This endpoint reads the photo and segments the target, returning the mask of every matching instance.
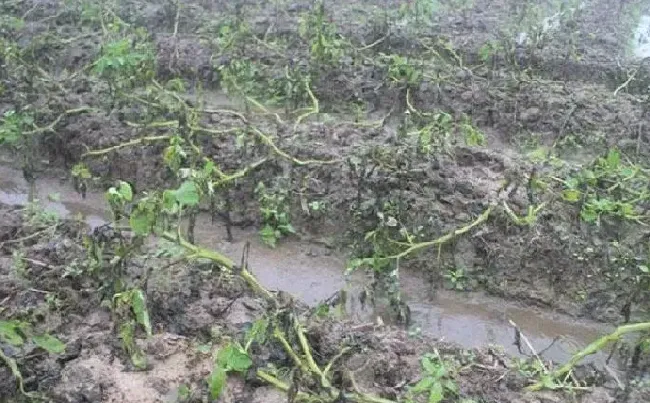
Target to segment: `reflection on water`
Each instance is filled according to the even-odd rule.
[[[641,59],[650,57],[650,15],[642,15],[640,19],[639,24],[634,34],[633,42],[634,56]]]
[[[503,346],[508,353],[517,354],[517,348],[513,345],[514,331],[507,321],[512,320],[520,327],[539,352],[552,344],[545,354],[546,358],[564,362],[574,352],[609,330],[606,326],[540,311],[476,293],[457,293],[433,290],[420,274],[405,272],[399,274],[404,296],[411,309],[413,322],[425,334],[456,343],[468,348],[492,344]],[[220,225],[212,225],[208,215],[197,219],[195,237],[201,245],[221,251],[238,262],[246,242],[252,243],[249,261],[251,269],[265,287],[289,292],[309,305],[314,305],[347,286],[342,275],[346,259],[332,255],[330,250],[304,242],[285,241],[275,250],[262,245],[255,230],[233,229],[234,243],[225,242],[225,229]],[[56,180],[39,179],[37,183],[39,196],[46,209],[65,217],[81,213],[92,227],[103,224],[109,214],[103,194],[90,192],[84,200],[69,187]],[[0,165],[0,203],[24,205],[27,201],[27,185],[18,171]],[[358,272],[347,285],[351,300],[348,313],[370,321],[372,313],[363,310],[355,299],[365,282],[364,275]],[[59,201],[47,200],[49,194],[59,194]]]

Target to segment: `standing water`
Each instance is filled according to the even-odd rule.
[[[517,356],[518,352],[514,344],[514,330],[509,323],[510,319],[517,324],[537,351],[545,350],[544,357],[558,362],[565,361],[575,352],[611,329],[607,326],[522,306],[478,293],[461,293],[433,290],[421,274],[404,271],[400,276],[402,292],[412,311],[413,326],[418,328],[425,334],[470,348],[491,345],[503,346],[506,352]],[[225,229],[220,225],[212,225],[209,216],[197,220],[195,234],[198,244],[220,251],[235,260],[239,259],[246,243],[251,242],[249,261],[251,270],[266,288],[285,291],[313,306],[333,295],[337,291],[347,287],[352,302],[348,313],[364,319],[371,319],[371,313],[365,312],[355,300],[364,284],[363,276],[359,274],[346,283],[344,276],[345,259],[331,254],[328,249],[305,242],[286,240],[275,250],[262,245],[255,231],[233,228],[234,242],[225,241]],[[38,193],[46,210],[56,213],[63,217],[81,214],[92,228],[106,222],[109,212],[103,194],[89,192],[86,199],[82,199],[69,187],[57,180],[39,179],[37,183]],[[0,203],[26,205],[28,187],[19,171],[0,165]],[[595,356],[596,362],[603,362],[605,356]],[[58,194],[58,198],[50,200],[47,195]]]

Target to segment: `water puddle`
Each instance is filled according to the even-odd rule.
[[[508,320],[514,321],[522,330],[537,351],[546,350],[543,357],[561,362],[566,360],[576,351],[612,329],[608,326],[522,306],[476,293],[458,293],[435,290],[417,273],[402,272],[400,278],[404,296],[411,309],[413,324],[424,334],[460,344],[468,348],[499,344],[510,354],[517,355],[518,351],[514,344],[514,331]],[[265,287],[288,292],[310,305],[315,305],[346,286],[342,273],[345,266],[345,258],[335,255],[324,247],[300,241],[285,241],[276,249],[270,249],[260,243],[256,231],[233,228],[234,242],[230,243],[225,240],[225,230],[221,224],[212,225],[209,216],[198,218],[195,234],[198,243],[222,252],[238,262],[246,242],[252,243],[249,264],[251,269]],[[45,208],[64,217],[81,214],[92,227],[105,223],[108,211],[103,194],[89,192],[85,201],[68,186],[57,180],[40,179],[37,183],[39,195]],[[0,202],[21,205],[27,203],[27,187],[19,171],[0,165]],[[368,320],[372,320],[372,313],[361,309],[357,297],[364,283],[364,274],[356,273],[347,286],[350,296],[349,313]],[[48,200],[47,195],[56,193],[60,195],[58,201]],[[603,363],[605,356],[594,356],[593,361]]]
[[[639,23],[634,33],[633,40],[633,51],[636,58],[642,59],[650,57],[650,15],[642,15],[640,18]]]

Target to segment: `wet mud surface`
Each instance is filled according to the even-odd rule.
[[[336,387],[410,403],[408,389],[422,378],[421,356],[436,352],[452,369],[459,391],[444,402],[650,402],[644,380],[650,367],[646,357],[617,344],[608,363],[609,348],[591,357],[572,373],[572,389],[530,393],[523,388],[617,325],[648,316],[650,295],[643,286],[649,253],[647,185],[634,189],[640,197],[630,220],[604,216],[595,224],[581,219],[582,203],[564,201],[567,182],[591,170],[614,148],[622,161],[645,175],[650,154],[650,53],[650,5],[645,1],[396,1],[326,1],[327,16],[344,56],[327,66],[314,62],[314,47],[305,38],[305,15],[316,11],[313,1],[119,1],[97,7],[82,1],[30,0],[3,5],[2,38],[26,50],[34,69],[26,68],[8,51],[2,54],[0,113],[27,107],[46,135],[39,137],[36,187],[41,207],[66,219],[59,221],[26,207],[28,188],[16,154],[0,163],[0,313],[5,317],[33,322],[37,332],[51,332],[66,343],[66,353],[54,358],[30,342],[23,348],[3,347],[3,353],[19,362],[26,390],[44,392],[53,402],[183,402],[179,387],[189,385],[192,395],[184,401],[208,401],[206,384],[219,343],[242,337],[257,319],[278,308],[210,264],[177,263],[178,251],[163,241],[150,242],[124,270],[129,280],[144,287],[154,328],[153,337],[136,339],[150,362],[146,371],[136,371],[120,345],[116,324],[94,277],[80,275],[89,268],[87,237],[114,239],[104,192],[118,180],[129,180],[139,196],[178,184],[167,155],[170,138],[190,120],[193,145],[225,174],[251,167],[241,178],[218,190],[218,210],[229,209],[233,240],[227,241],[223,216],[214,222],[203,205],[194,230],[197,243],[238,261],[249,243],[248,265],[261,284],[282,300],[286,294],[295,315],[306,319],[309,340],[322,367],[347,347],[351,350],[336,367]],[[349,257],[374,257],[367,234],[382,228],[395,240],[404,234],[390,231],[396,221],[418,241],[436,239],[466,226],[490,208],[495,210],[481,226],[398,261],[403,302],[411,309],[408,329],[393,327],[387,313],[361,302],[371,277],[362,271],[343,276]],[[133,49],[142,35],[134,27],[147,29],[144,41],[151,42],[154,69],[143,76],[159,80],[113,99],[114,88],[96,73],[96,61],[111,51],[104,42],[122,34]],[[286,209],[298,234],[281,239],[275,250],[260,242],[260,202],[255,190],[259,184],[287,193]],[[224,402],[284,402],[288,395],[248,374],[230,376]],[[313,318],[315,311],[343,289],[347,291],[346,315]],[[244,90],[228,88],[227,67],[243,60],[253,66]],[[255,352],[263,364],[287,369],[293,362],[272,343]],[[92,177],[85,200],[72,190],[70,168],[82,162]],[[0,401],[22,401],[7,365],[0,366]],[[296,90],[307,74],[309,94],[274,105],[279,92]],[[233,47],[224,40],[238,25],[249,42]],[[545,361],[540,364],[520,338],[509,321],[514,322]],[[465,273],[460,292],[448,291],[450,273]],[[451,122],[428,140],[418,120],[441,126]],[[616,194],[620,184],[598,183],[603,197]],[[232,93],[240,90],[269,103],[263,107]],[[394,74],[419,74],[416,82],[402,83]],[[288,76],[292,90],[277,84]],[[163,136],[166,141],[144,140],[144,136]],[[12,115],[2,115],[3,130]],[[315,104],[317,112],[300,115]],[[314,202],[324,210],[309,210]]]
[[[423,334],[468,348],[479,348],[491,345],[503,347],[507,353],[515,355],[519,353],[514,344],[514,330],[508,321],[513,320],[529,338],[537,350],[546,350],[545,357],[558,362],[566,361],[576,352],[612,329],[600,323],[577,320],[568,316],[525,306],[472,292],[455,292],[436,289],[421,274],[405,271],[400,277],[401,286],[412,313],[413,327],[420,329]],[[377,316],[372,309],[361,305],[358,296],[367,280],[361,272],[345,278],[346,257],[342,253],[316,243],[287,240],[274,250],[260,242],[257,230],[233,229],[234,242],[226,241],[224,223],[212,223],[209,215],[199,215],[195,235],[199,244],[221,251],[234,260],[240,259],[246,243],[251,243],[249,259],[250,268],[264,287],[289,293],[308,305],[314,306],[328,299],[342,289],[347,289],[351,296],[346,313],[357,320],[373,322]],[[54,180],[40,179],[39,192],[44,201],[51,194],[65,195],[56,202],[48,201],[43,204],[46,210],[70,218],[79,214],[91,228],[106,224],[109,214],[108,206],[100,194],[88,193],[84,200],[66,184]],[[6,166],[0,166],[0,173],[6,178],[0,186],[0,203],[12,205],[26,205],[28,185],[20,178],[20,172]],[[597,361],[603,362],[606,356],[600,356]],[[532,353],[524,348],[523,355]]]

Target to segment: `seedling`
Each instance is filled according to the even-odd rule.
[[[271,193],[261,181],[257,187],[255,192],[259,201],[262,224],[262,228],[260,231],[260,235],[264,243],[273,248],[277,245],[278,240],[290,234],[295,234],[295,230],[290,221],[288,198],[287,192],[282,190],[277,190]]]
[[[443,360],[437,352],[433,354],[426,354],[421,359],[421,363],[423,372],[421,380],[409,390],[410,394],[415,396],[420,395],[428,396],[428,403],[439,403],[451,396],[457,396],[459,391],[458,386],[453,379],[453,376],[449,369],[449,364]]]
[[[251,359],[243,348],[237,344],[231,344],[225,346],[219,351],[215,360],[213,369],[207,381],[209,391],[210,399],[217,400],[221,395],[226,385],[227,374],[231,372],[236,372],[240,373],[244,372],[254,364]]]

